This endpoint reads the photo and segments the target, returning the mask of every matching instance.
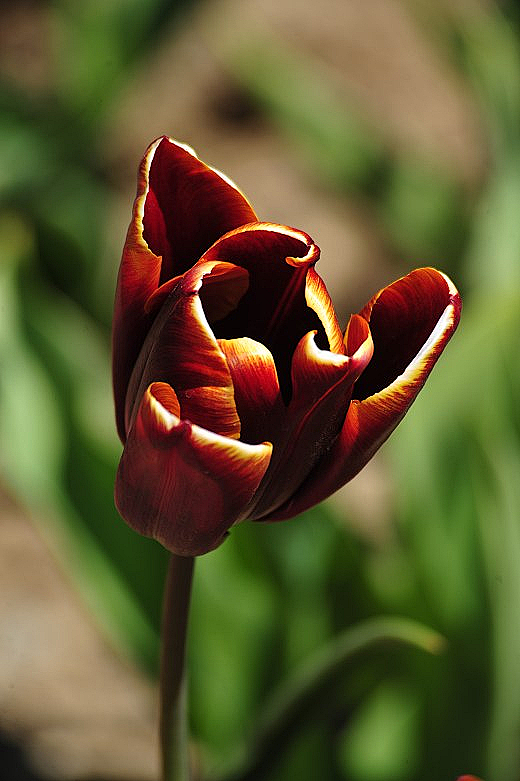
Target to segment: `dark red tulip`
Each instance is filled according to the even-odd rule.
[[[150,146],[140,167],[137,197],[120,268],[116,298],[113,337],[113,372],[117,422],[124,449],[116,479],[116,503],[123,518],[138,532],[154,537],[176,554],[199,555],[218,546],[232,525],[244,519],[277,520],[294,516],[330,495],[358,473],[405,415],[458,324],[460,309],[459,295],[448,277],[432,268],[417,269],[376,294],[342,331],[323,282],[314,269],[320,251],[307,234],[285,226],[259,222],[249,203],[232,182],[200,161],[190,148],[163,137]]]

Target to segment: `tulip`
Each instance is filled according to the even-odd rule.
[[[243,520],[274,521],[295,516],[333,493],[358,473],[404,417],[457,326],[460,314],[460,298],[450,279],[433,268],[418,269],[378,292],[342,331],[324,283],[314,269],[320,250],[306,233],[289,227],[259,221],[247,199],[227,177],[200,161],[192,149],[163,136],[150,146],[140,166],[137,195],[119,272],[113,331],[113,371],[117,424],[124,448],[116,479],[116,504],[123,518],[138,532],[155,538],[175,554],[195,556],[218,547],[233,524]]]

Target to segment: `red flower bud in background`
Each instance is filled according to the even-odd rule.
[[[480,779],[472,775],[465,775],[458,777],[457,781],[481,781]]]
[[[113,334],[113,377],[118,428],[124,447],[116,481],[116,502],[122,517],[138,532],[155,538],[175,554],[199,555],[219,546],[231,526],[242,520],[280,520],[296,515],[330,495],[358,473],[405,415],[458,324],[460,298],[449,278],[432,268],[418,269],[377,293],[342,332],[324,284],[314,269],[320,251],[307,234],[285,226],[259,222],[249,203],[231,181],[199,160],[191,148],[162,137],[150,146],[140,167],[138,191],[118,277]]]

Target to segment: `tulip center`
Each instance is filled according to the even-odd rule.
[[[328,339],[319,317],[307,304],[305,296],[307,266],[294,266],[284,263],[278,264],[274,273],[269,273],[264,269],[256,267],[248,270],[249,283],[246,289],[242,283],[240,290],[241,295],[234,308],[223,317],[212,317],[213,307],[204,286],[200,293],[205,312],[216,339],[232,339],[248,337],[263,344],[271,352],[276,366],[282,398],[287,405],[292,395],[291,367],[293,354],[300,339],[310,331],[316,331],[316,342],[321,349],[329,349]],[[226,297],[228,301],[237,294],[237,287],[230,275],[229,280],[220,285],[220,294],[224,295],[223,286],[235,284],[232,292]]]

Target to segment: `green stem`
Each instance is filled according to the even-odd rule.
[[[162,644],[160,678],[160,739],[162,770],[162,781],[189,781],[190,777],[188,746],[187,708],[185,665],[185,650],[194,559],[172,554],[165,583],[162,628]]]

